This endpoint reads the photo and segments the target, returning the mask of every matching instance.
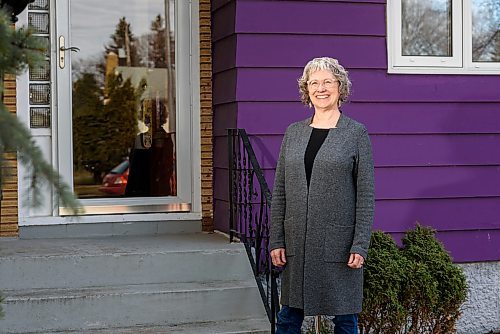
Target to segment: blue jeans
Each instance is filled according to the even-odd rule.
[[[302,309],[294,308],[283,305],[277,316],[277,329],[276,334],[300,334],[303,320],[304,320],[304,313]],[[333,320],[335,326],[334,330],[334,334],[358,334],[358,318],[357,314],[350,314],[346,315],[336,315]]]

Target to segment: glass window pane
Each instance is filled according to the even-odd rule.
[[[402,56],[445,56],[449,57],[453,56],[452,51],[452,0],[402,0]]]
[[[46,104],[50,104],[50,84],[30,84],[29,87],[29,100],[30,104],[35,105]]]
[[[28,20],[29,26],[33,29],[35,33],[43,33],[48,34],[49,32],[49,14],[45,13],[41,13],[32,12],[28,13]]]
[[[175,19],[174,0],[71,0],[71,44],[81,50],[71,55],[73,93],[72,97],[74,189],[80,198],[117,197],[177,196],[176,162],[175,65]]]
[[[29,4],[29,10],[48,10],[49,8],[49,0],[35,0],[33,3]]]
[[[38,64],[29,68],[29,79],[32,81],[49,81],[50,79],[50,61],[46,60],[46,61],[41,62]]]
[[[472,0],[472,60],[475,62],[500,62],[500,2],[497,0]]]
[[[51,118],[51,116],[50,107],[31,107],[30,110],[30,127],[33,128],[50,128]]]

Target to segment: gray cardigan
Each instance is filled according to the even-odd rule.
[[[336,128],[330,130],[316,157],[308,190],[304,164],[304,154],[312,131],[310,118],[290,125],[287,129],[282,144],[276,170],[271,213],[270,249],[286,248],[287,263],[282,277],[281,304],[304,309],[305,315],[334,315],[358,313],[361,311],[363,292],[363,269],[350,269],[347,264],[350,253],[357,253],[366,258],[369,244],[373,219],[374,203],[374,174],[371,145],[365,126],[341,114]]]

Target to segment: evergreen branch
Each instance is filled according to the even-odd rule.
[[[81,208],[69,186],[65,184],[60,176],[44,158],[43,154],[34,141],[29,130],[18,120],[16,116],[8,111],[2,101],[0,105],[0,168],[3,164],[3,153],[8,152],[17,152],[19,161],[26,167],[30,176],[30,205],[35,207],[40,205],[45,194],[42,193],[42,184],[52,185],[62,205],[71,209],[74,214],[81,213]],[[45,58],[40,40],[33,36],[31,30],[22,28],[17,30],[13,29],[9,17],[0,9],[0,78],[4,73],[19,74],[29,66],[35,67]],[[3,93],[3,79],[0,79],[0,93]],[[54,207],[59,202],[54,201]]]
[[[45,49],[41,40],[34,37],[31,29],[22,28],[15,30],[11,25],[10,20],[5,14],[3,10],[0,10],[0,67],[0,71],[4,73],[18,74],[25,70],[28,66],[32,66],[39,62],[45,58],[44,53]]]
[[[34,208],[40,205],[43,197],[42,188],[44,181],[52,185],[59,196],[60,201],[63,206],[70,208],[75,215],[81,213],[81,208],[70,188],[62,179],[49,163],[45,161],[43,154],[33,139],[28,129],[12,114],[1,103],[0,108],[0,122],[2,130],[0,133],[0,145],[5,152],[18,152],[18,159],[27,169],[30,176],[31,204]]]

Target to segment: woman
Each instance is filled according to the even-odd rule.
[[[363,264],[367,256],[373,218],[374,196],[373,164],[370,141],[365,127],[341,113],[339,106],[348,99],[351,84],[346,71],[333,57],[314,58],[305,66],[302,77],[298,81],[302,102],[315,109],[313,117],[290,125],[287,129],[282,143],[276,171],[271,214],[271,235],[270,246],[273,265],[285,266],[282,277],[281,298],[282,308],[278,315],[277,334],[299,334],[304,315],[334,315],[335,334],[357,333],[357,314],[361,311],[363,294]]]

